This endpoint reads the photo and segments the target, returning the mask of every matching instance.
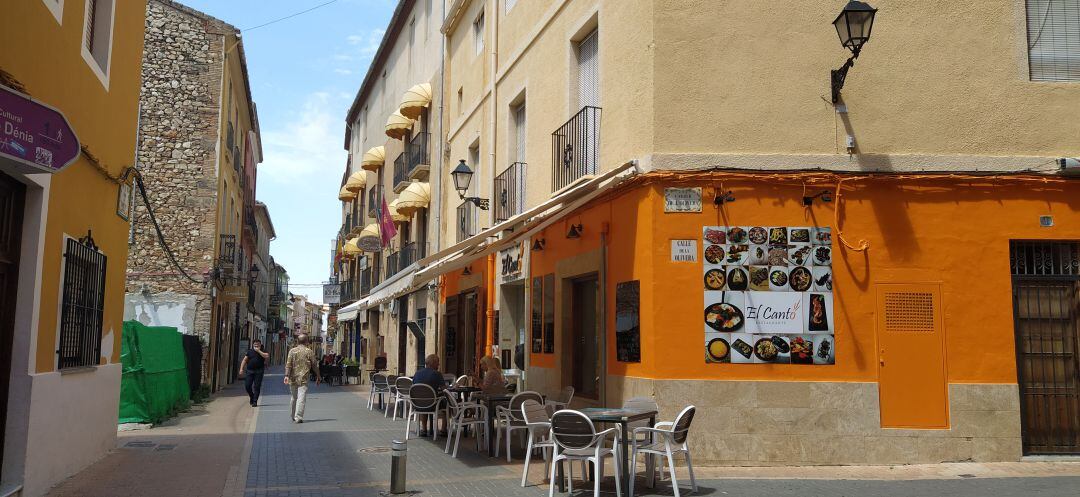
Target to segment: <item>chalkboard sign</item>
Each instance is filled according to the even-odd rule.
[[[640,351],[640,284],[639,280],[617,283],[616,290],[615,325],[616,329],[617,361],[622,362],[641,362]]]

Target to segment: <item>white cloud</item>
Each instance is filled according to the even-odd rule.
[[[365,70],[379,47],[385,32],[385,29],[374,29],[366,32],[350,35],[345,38],[348,46],[345,51],[333,54],[330,58],[339,64],[334,70],[337,74],[351,74],[361,69]],[[350,71],[345,73],[339,71]]]
[[[339,107],[332,102],[332,95],[324,91],[310,94],[304,101],[301,108],[290,113],[289,117],[278,127],[268,129],[263,132],[262,141],[265,152],[264,162],[259,166],[260,177],[278,183],[292,185],[307,185],[322,190],[324,186],[331,189],[339,182],[346,163],[347,154],[343,148],[344,121]],[[313,182],[311,176],[317,176]]]
[[[353,71],[349,70],[350,69],[335,68],[333,71],[334,73],[344,75],[349,75],[353,74]]]

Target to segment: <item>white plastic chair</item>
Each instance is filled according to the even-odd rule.
[[[380,399],[380,404],[385,404],[385,396],[390,394],[389,384],[388,384],[386,375],[378,373],[376,373],[371,376],[372,385],[369,392],[368,406],[369,410],[374,410],[376,396]]]
[[[575,393],[575,390],[573,386],[566,386],[560,391],[559,395],[552,399],[547,399],[546,404],[552,407],[553,411],[568,409],[573,397]]]
[[[539,393],[531,391],[526,391],[514,395],[511,399],[508,407],[502,406],[496,406],[496,434],[495,457],[498,457],[503,433],[505,430],[506,436],[506,456],[507,462],[511,462],[511,436],[514,430],[528,430],[525,420],[522,416],[521,405],[526,400],[533,400],[539,403],[543,402],[543,398]]]
[[[600,483],[603,478],[603,466],[604,458],[611,457],[615,465],[616,496],[621,497],[620,438],[618,428],[611,428],[598,432],[590,419],[582,412],[571,410],[560,410],[551,417],[552,437],[555,444],[550,470],[549,497],[553,497],[556,484],[556,469],[561,461],[581,461],[591,463],[595,466],[594,485],[594,497],[600,497]],[[573,492],[571,474],[567,472],[571,493]],[[608,448],[606,443],[609,438],[614,442]]]
[[[396,420],[400,414],[399,405],[405,408],[406,413],[401,416],[403,419],[407,418],[409,405],[409,390],[412,385],[412,379],[407,377],[399,377],[394,380],[394,385],[391,389],[392,396],[391,401],[394,413],[392,420]],[[384,418],[388,416],[389,408],[384,414]]]
[[[544,474],[548,474],[550,464],[549,449],[554,449],[554,442],[551,437],[551,428],[550,417],[545,407],[532,399],[525,399],[521,405],[521,413],[528,430],[528,438],[525,461],[523,471],[521,486],[525,488],[528,475],[530,462],[532,454],[536,449],[542,449],[545,464]]]
[[[419,436],[421,417],[428,416],[431,420],[431,426],[434,433],[433,437],[433,441],[437,441],[438,432],[437,427],[437,420],[439,409],[440,401],[435,391],[430,385],[424,384],[415,384],[410,387],[408,399],[410,406],[408,410],[406,425],[406,441],[409,437],[411,424],[414,419],[416,420],[417,430],[417,436]]]
[[[454,448],[452,457],[456,458],[462,433],[466,427],[473,426],[476,433],[477,452],[480,450],[480,434],[483,433],[485,444],[489,439],[490,433],[488,432],[487,411],[486,406],[471,402],[461,403],[457,402],[452,392],[444,391],[443,393],[447,407],[448,415],[448,424],[447,443],[444,453],[449,453],[452,444]]]
[[[683,409],[673,423],[658,423],[656,427],[639,427],[634,429],[634,436],[636,440],[640,434],[652,441],[645,444],[635,444],[632,449],[631,468],[636,468],[637,457],[639,453],[664,457],[667,463],[673,491],[675,497],[679,497],[680,493],[675,473],[674,454],[684,454],[691,482],[692,491],[697,493],[697,487],[692,465],[691,456],[687,443],[687,437],[692,420],[696,411],[696,407],[691,405]],[[629,493],[632,497],[634,486],[634,478],[630,477]]]

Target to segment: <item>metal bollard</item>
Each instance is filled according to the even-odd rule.
[[[390,490],[391,494],[399,494],[406,493],[406,475],[407,453],[407,446],[406,442],[395,440],[392,443],[391,457],[391,467]]]

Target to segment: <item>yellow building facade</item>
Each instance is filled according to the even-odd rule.
[[[128,224],[129,189],[120,185],[123,171],[134,164],[145,12],[145,1],[9,1],[0,22],[0,91],[16,91],[63,113],[82,147],[75,161],[58,172],[30,171],[14,162],[0,158],[0,178],[5,182],[5,281],[2,325],[4,427],[1,494],[21,486],[23,495],[39,495],[60,480],[85,467],[114,447],[121,371],[120,355]],[[78,277],[90,277],[93,285],[79,284]]]

